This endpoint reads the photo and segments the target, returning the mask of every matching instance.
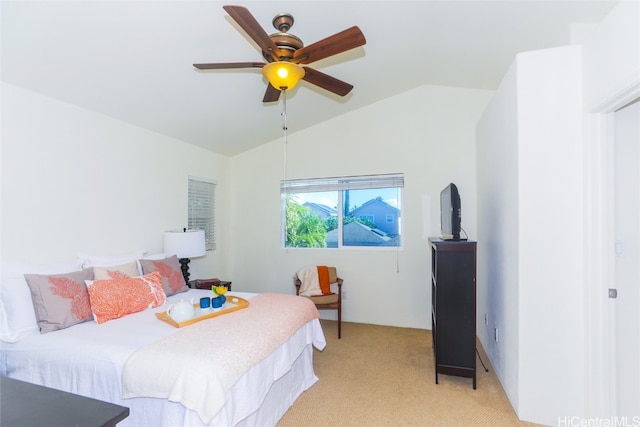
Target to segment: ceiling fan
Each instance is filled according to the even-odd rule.
[[[344,96],[352,90],[352,85],[316,70],[306,65],[366,44],[366,39],[357,25],[307,46],[296,36],[288,32],[294,21],[293,16],[286,13],[279,14],[273,18],[272,24],[279,32],[269,35],[265,31],[247,9],[241,6],[223,6],[224,9],[259,47],[266,62],[248,62],[192,64],[199,70],[252,68],[262,68],[263,75],[270,81],[262,102],[273,102],[278,100],[281,92],[292,89],[301,79],[327,90],[340,96]]]

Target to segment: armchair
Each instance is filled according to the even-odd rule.
[[[315,266],[298,271],[294,277],[294,282],[296,289],[296,295],[307,297],[315,304],[316,308],[320,310],[331,309],[337,310],[338,324],[338,338],[341,339],[341,315],[342,289],[343,280],[337,276],[337,271],[335,267]],[[337,292],[331,292],[331,288],[337,286]],[[328,277],[328,283],[323,284],[319,282],[326,282]],[[321,292],[324,286],[326,292]]]

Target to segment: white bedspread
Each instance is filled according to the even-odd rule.
[[[252,299],[248,308],[215,318],[202,321],[186,327],[174,335],[139,349],[127,360],[123,372],[123,397],[151,397],[164,398],[181,403],[186,407],[198,413],[205,424],[210,423],[225,403],[225,394],[238,379],[254,365],[262,360],[287,340],[306,323],[319,317],[316,307],[310,300],[292,295],[264,293]],[[325,343],[314,343],[318,348]]]
[[[199,416],[180,404],[163,399],[149,398],[123,399],[121,378],[125,362],[139,348],[175,334],[181,330],[157,319],[154,312],[166,310],[166,306],[137,313],[99,325],[91,321],[76,325],[70,328],[42,335],[35,331],[14,344],[0,342],[0,375],[22,380],[114,403],[131,408],[130,416],[118,425],[138,427],[204,426]],[[274,426],[298,395],[317,381],[311,363],[311,342],[319,349],[325,348],[324,336],[319,321],[315,319],[296,332],[294,336],[260,363],[253,366],[225,395],[226,405],[208,426],[261,425]],[[179,300],[211,295],[211,291],[195,290],[169,297],[169,304]],[[233,292],[229,295],[236,295],[251,301],[257,294]],[[189,366],[190,359],[177,361]],[[230,314],[215,319],[222,319]]]

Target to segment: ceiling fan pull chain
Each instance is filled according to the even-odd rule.
[[[286,98],[287,100],[286,90],[282,90],[283,98],[283,109],[281,114],[283,117],[283,127],[282,127],[284,134],[284,151],[283,170],[284,180],[286,183],[287,177],[287,146],[288,142],[287,137],[287,126],[286,103]]]
[[[287,126],[287,122],[286,117],[287,119],[286,104],[286,99],[287,95],[286,94],[287,90],[282,90],[283,98],[283,109],[281,114],[283,117],[283,131],[285,132],[285,136],[286,138]]]

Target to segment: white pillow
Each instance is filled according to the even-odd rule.
[[[33,331],[39,330],[30,292],[26,282],[24,278],[13,278],[9,279],[2,279],[0,286],[0,340],[11,343],[16,342],[25,335]]]
[[[78,259],[81,263],[82,269],[96,266],[101,267],[111,267],[131,262],[143,257],[148,252],[145,250],[139,250],[130,254],[112,256],[108,255],[95,255],[79,254]]]
[[[8,260],[2,260],[2,276],[0,280],[0,340],[11,343],[16,342],[25,335],[39,330],[29,288],[23,274],[60,274],[81,269],[78,261],[55,264],[37,264]]]

